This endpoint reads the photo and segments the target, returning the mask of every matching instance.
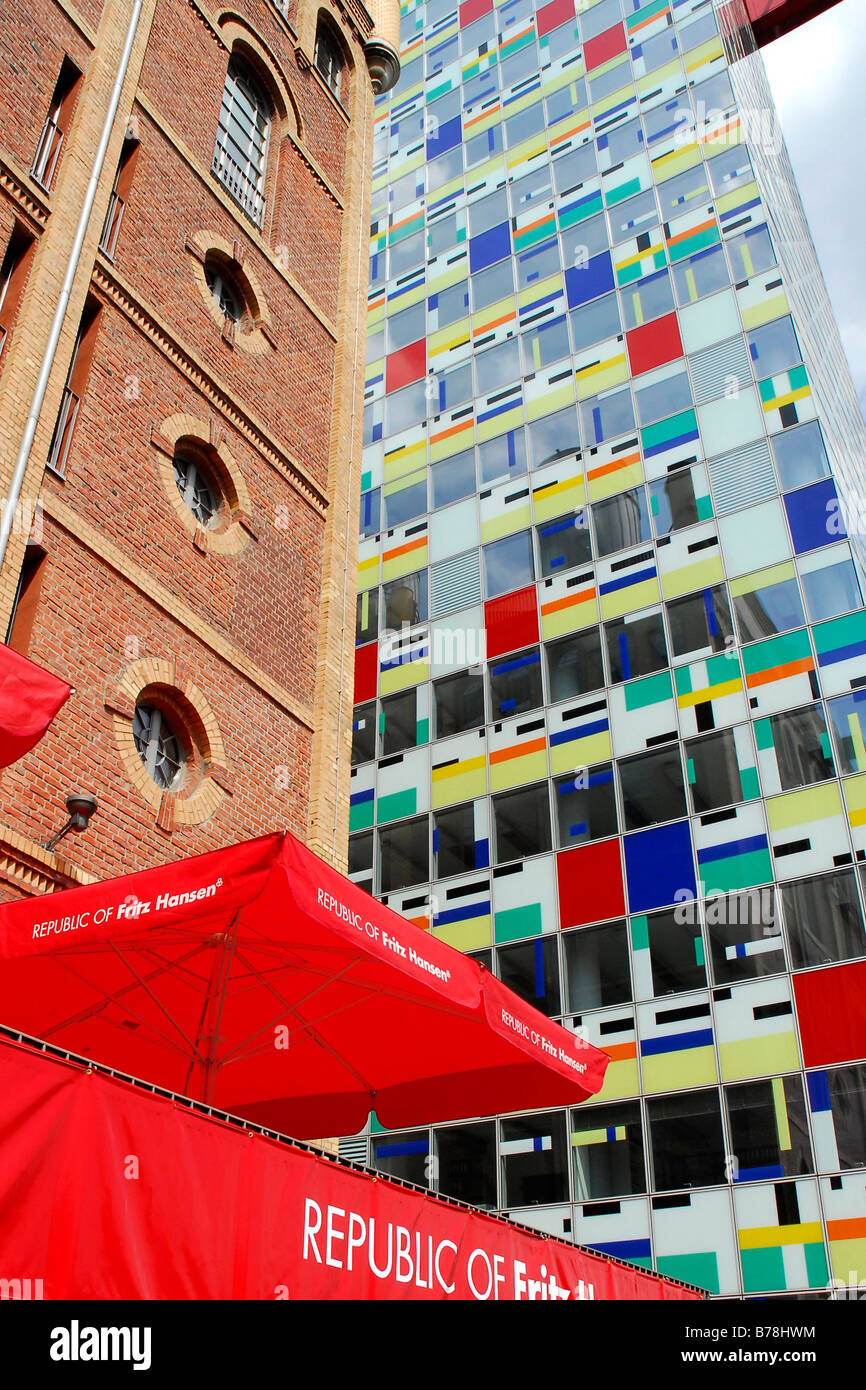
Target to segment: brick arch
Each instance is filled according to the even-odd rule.
[[[154,812],[158,826],[169,834],[179,825],[199,825],[213,816],[231,791],[230,779],[226,770],[226,750],[216,715],[202,691],[173,658],[143,657],[131,662],[114,685],[107,691],[105,704],[112,716],[114,740],[125,776]],[[133,720],[136,706],[141,700],[158,705],[174,718],[187,754],[188,776],[177,792],[163,790],[149,777],[136,749],[133,734]]]
[[[251,501],[245,478],[218,427],[188,413],[181,412],[165,419],[152,432],[151,441],[157,453],[157,465],[162,486],[170,506],[198,549],[210,554],[238,555],[252,539]],[[173,466],[175,450],[184,440],[189,440],[200,450],[220,485],[230,518],[227,525],[215,530],[202,526],[181,498],[175,479]]]
[[[217,18],[217,28],[231,56],[239,56],[248,62],[252,70],[261,80],[268,94],[273,100],[276,114],[279,118],[281,140],[288,136],[303,141],[304,131],[300,108],[280,62],[242,15],[234,11],[223,11]]]

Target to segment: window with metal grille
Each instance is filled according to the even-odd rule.
[[[241,318],[243,306],[243,298],[232,278],[218,262],[208,259],[205,263],[204,271],[206,280],[214,302],[221,313],[236,324]]]
[[[149,704],[141,703],[136,706],[133,723],[133,736],[136,749],[146,770],[156,785],[164,790],[171,790],[177,787],[181,780],[185,759],[181,743],[171,724],[161,709]]]
[[[314,60],[317,69],[335,96],[340,97],[343,58],[337,41],[324,24],[320,23],[317,33]]]
[[[173,465],[175,480],[183,501],[203,527],[212,527],[215,523],[219,509],[219,493],[208,471],[200,461],[188,452],[180,451],[174,456]]]
[[[212,165],[212,170],[250,219],[260,226],[263,220],[265,207],[264,185],[271,116],[270,103],[255,80],[242,64],[233,58],[229,63],[222,100]]]

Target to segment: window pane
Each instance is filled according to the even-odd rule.
[[[587,512],[581,510],[537,527],[540,573],[545,576],[565,571],[590,562],[592,556]]]
[[[478,394],[487,394],[520,377],[521,373],[518,342],[512,339],[475,356],[476,389]]]
[[[828,1069],[826,1074],[840,1169],[847,1169],[866,1165],[866,1066],[858,1065]]]
[[[362,644],[375,639],[378,632],[378,608],[379,592],[377,588],[358,594],[356,608],[356,644]]]
[[[743,1182],[797,1175],[814,1171],[802,1084],[800,1076],[788,1076],[724,1088],[735,1166],[733,1174],[735,1181]]]
[[[432,485],[432,507],[439,508],[474,493],[476,489],[476,479],[474,450],[469,449],[462,452],[433,466],[430,473]]]
[[[613,772],[610,764],[604,764],[579,771],[576,777],[559,778],[555,783],[555,809],[557,821],[557,843],[561,849],[615,835],[618,829]]]
[[[708,1186],[725,1182],[726,1176],[724,1143],[718,1093],[715,1089],[658,1098],[649,1098],[646,1103],[652,1165],[654,1176],[653,1188],[662,1191],[680,1187],[687,1188]]]
[[[427,1129],[372,1137],[372,1166],[382,1172],[399,1179],[426,1187],[428,1183],[430,1143]]]
[[[524,333],[521,338],[523,357],[523,373],[528,376],[563,359],[570,351],[567,320],[564,316]]]
[[[381,703],[380,725],[381,731],[381,756],[388,756],[416,746],[417,737],[416,688],[383,699]]]
[[[692,168],[658,185],[658,195],[663,218],[673,218],[701,204],[699,201],[704,194],[709,201],[706,167],[702,162]]]
[[[510,860],[526,858],[534,854],[550,852],[551,836],[548,784],[546,782],[505,793],[492,799],[495,837],[495,863],[500,864]]]
[[[754,765],[754,754],[749,746],[749,768],[753,781],[746,789],[741,772],[734,730],[725,729],[685,743],[685,751],[689,773],[690,794],[694,813],[700,814],[725,806],[729,806],[758,795],[758,788]],[[746,726],[737,732],[741,740],[750,744],[748,730]]]
[[[483,676],[479,673],[464,672],[441,679],[433,683],[434,707],[434,737],[438,739],[483,726],[485,722]]]
[[[594,1106],[573,1111],[571,1115],[571,1138],[574,1163],[576,1200],[589,1200],[624,1196],[645,1192],[646,1186],[640,1108],[636,1101],[618,1105]]]
[[[771,443],[782,490],[786,491],[795,489],[808,483],[829,475],[830,469],[820,427],[815,420],[794,429],[787,429],[771,437]]]
[[[349,837],[348,846],[348,875],[368,892],[373,893],[373,831],[369,830]],[[359,876],[364,875],[363,881]]]
[[[528,652],[517,654],[504,660],[489,662],[490,686],[490,716],[493,721],[534,710],[543,704],[540,652],[537,648]]]
[[[863,743],[864,732],[862,723],[866,710],[866,692],[860,690],[828,702],[827,707],[829,712],[838,772],[842,774],[866,772],[866,750]]]
[[[428,618],[428,604],[427,597],[428,587],[427,570],[425,569],[383,585],[384,625],[387,629],[398,631],[405,625],[411,626]]]
[[[630,387],[626,386],[581,402],[581,424],[585,440],[590,444],[598,444],[634,429],[635,420]]]
[[[667,653],[661,612],[655,612],[636,619],[617,619],[605,625],[605,631],[611,684],[659,671],[668,665]]]
[[[649,484],[654,529],[657,536],[662,536],[700,521],[691,470],[686,468],[667,474],[664,478]]]
[[[501,259],[497,263],[477,272],[471,276],[472,301],[473,310],[477,312],[503,299],[509,298],[513,293],[514,283],[512,263],[510,259]]]
[[[757,589],[750,593],[734,597],[734,609],[741,642],[745,643],[797,627],[806,623],[797,583],[792,578]]]
[[[433,824],[434,878],[441,878],[476,869],[474,803],[470,802],[464,805],[433,813]]]
[[[360,536],[376,535],[380,529],[381,495],[381,489],[377,488],[362,494],[360,510]]]
[[[546,646],[550,702],[557,702],[601,688],[604,684],[604,680],[599,629],[594,628],[587,632],[577,634]]]
[[[505,477],[509,478],[518,477],[526,472],[527,460],[524,432],[521,428],[506,433],[479,445],[478,450],[481,482],[486,484]]]
[[[439,1192],[477,1207],[495,1208],[497,1204],[497,1169],[495,1125],[491,1122],[482,1124],[455,1126],[434,1130],[435,1153],[438,1159],[438,1180],[436,1186]]]
[[[427,815],[378,830],[380,870],[380,893],[386,894],[408,886],[428,881],[430,877],[429,867],[428,822]]]
[[[786,968],[781,933],[773,888],[769,886],[738,893],[719,893],[705,904],[705,921],[710,944],[713,977],[715,984],[721,985],[781,972]],[[678,910],[685,917],[687,903]]]
[[[614,244],[636,237],[658,225],[660,218],[657,208],[654,190],[650,189],[640,193],[610,209],[608,215],[612,240]]]
[[[805,709],[771,716],[768,721],[772,740],[772,748],[777,766],[782,790],[787,790],[825,780],[835,775],[822,707],[814,706]]]
[[[649,379],[642,377],[633,382],[640,425],[647,425],[686,408],[693,403],[688,373],[684,368],[673,371],[669,368],[650,374]]]
[[[720,652],[726,650],[733,630],[727,596],[724,586],[717,586],[669,603],[667,607],[673,653],[677,657],[700,651]]]
[[[486,592],[488,599],[522,587],[532,582],[534,578],[531,533],[527,531],[500,540],[483,547]]]
[[[748,279],[775,265],[776,259],[768,229],[763,225],[728,240],[727,244],[733,277],[735,283]]]
[[[799,880],[779,887],[786,931],[793,968],[797,969],[852,958],[866,954],[866,938],[854,870],[845,871]]]
[[[731,283],[723,248],[718,246],[706,250],[677,263],[673,268],[674,282],[679,305],[687,305],[716,292]]]
[[[622,290],[623,307],[626,327],[632,329],[640,326],[645,322],[668,312],[674,308],[673,292],[668,270],[664,270],[632,284]]]
[[[502,1120],[500,1148],[502,1158],[503,1202],[508,1207],[547,1205],[568,1200],[568,1162],[565,1129],[565,1114],[557,1112],[516,1119]]]
[[[621,321],[616,293],[606,295],[572,311],[570,315],[574,350],[577,352],[598,342],[618,335],[621,331]]]
[[[385,497],[386,525],[389,527],[399,525],[427,512],[427,485],[426,476],[422,480],[401,489]]]
[[[367,704],[356,706],[353,717],[353,733],[351,761],[353,766],[372,760],[375,756],[376,703],[373,701]]]
[[[604,556],[651,539],[651,530],[645,488],[639,487],[630,489],[595,504],[592,509],[598,555]]]
[[[549,1017],[561,1015],[557,937],[548,934],[523,943],[500,947],[497,951],[498,974],[500,979],[521,998]]]
[[[763,378],[777,374],[801,362],[802,358],[791,318],[783,317],[755,330],[748,334],[748,342],[756,376]]]
[[[567,1011],[581,1015],[586,1010],[622,1004],[631,1000],[632,994],[629,970],[629,950],[625,923],[617,923],[564,934],[563,939]]]
[[[626,829],[637,829],[672,820],[687,814],[679,750],[674,746],[621,761],[618,765],[622,792]]]
[[[646,920],[652,973],[653,991],[655,996],[701,988],[706,985],[703,944],[700,927],[680,920],[683,915],[674,909],[650,915]]]
[[[546,463],[575,452],[580,446],[580,442],[575,409],[571,407],[533,422],[529,426],[530,453],[533,468],[538,468]]]
[[[813,622],[851,611],[861,606],[862,598],[853,562],[848,559],[840,563],[802,574],[801,577],[810,618]]]

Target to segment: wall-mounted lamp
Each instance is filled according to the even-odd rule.
[[[96,797],[90,794],[81,792],[72,792],[66,798],[66,807],[69,813],[69,819],[63,827],[43,846],[46,850],[53,851],[56,845],[71,831],[79,833],[87,829],[91,818],[99,807]]]

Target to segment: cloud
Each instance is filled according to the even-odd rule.
[[[845,0],[764,49],[764,59],[803,202],[861,402],[866,399],[866,280],[862,268],[862,229],[866,220],[866,188],[863,177],[866,130],[866,33],[862,13],[863,0]]]

